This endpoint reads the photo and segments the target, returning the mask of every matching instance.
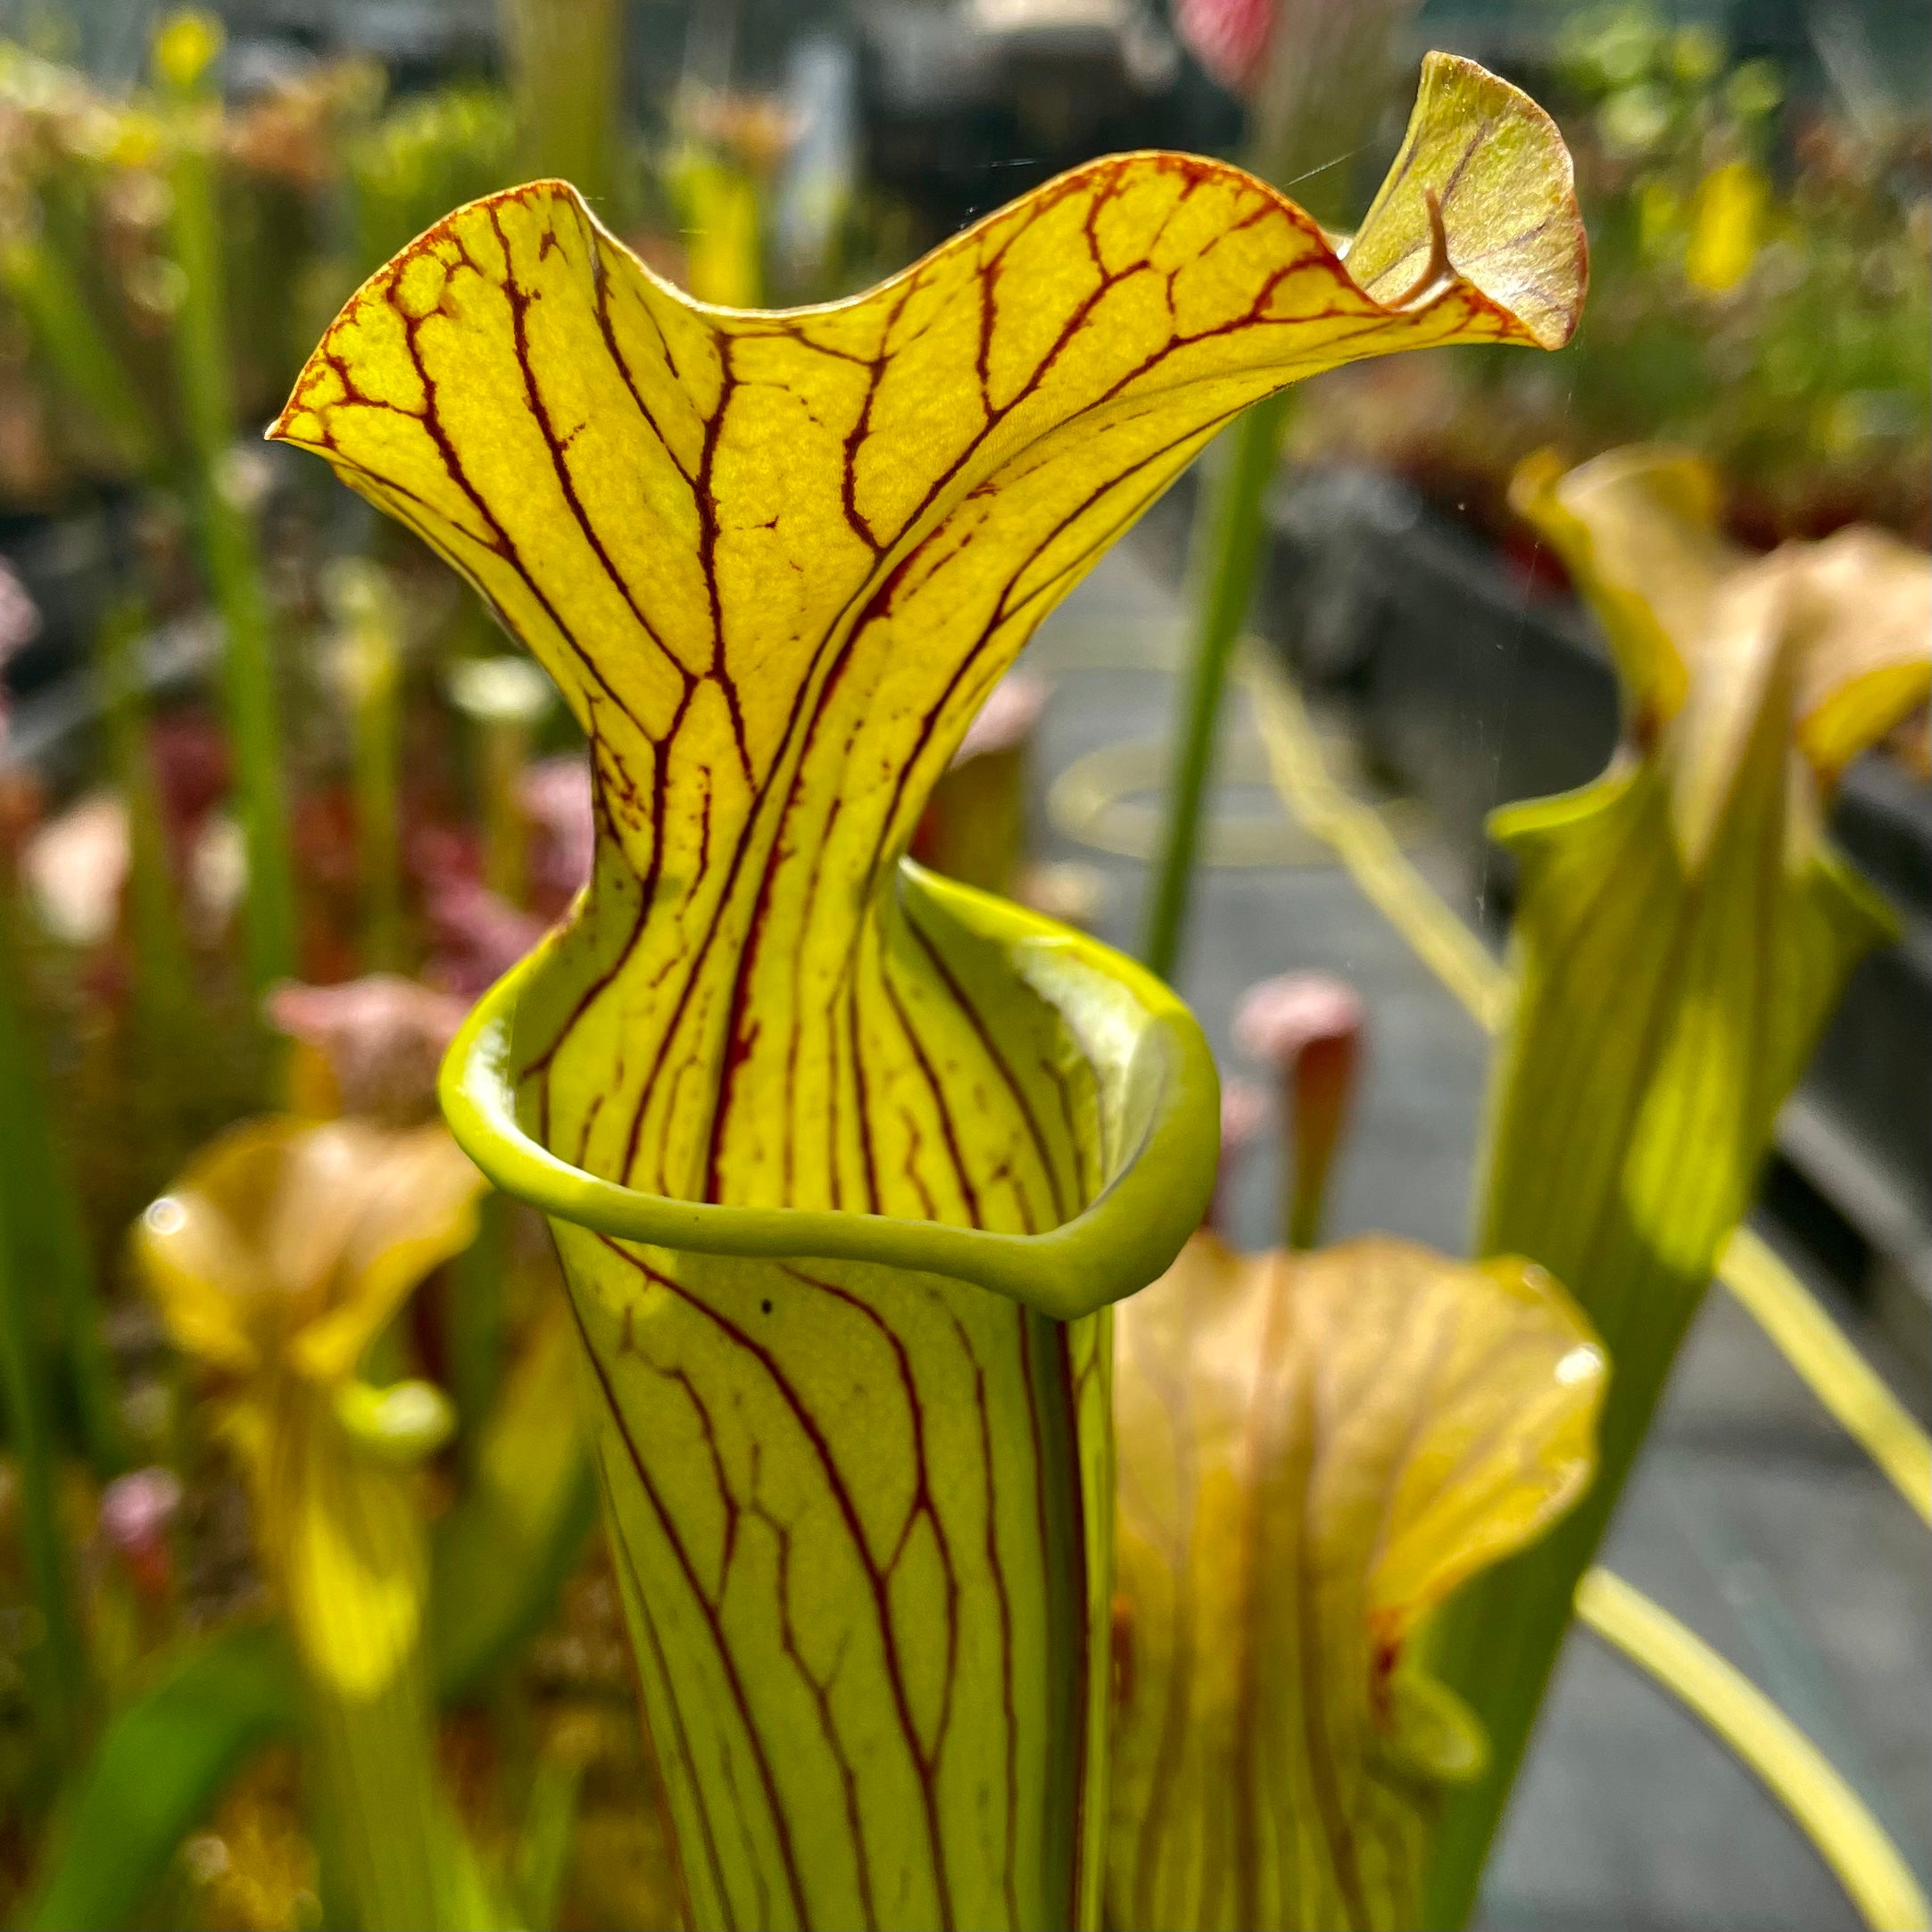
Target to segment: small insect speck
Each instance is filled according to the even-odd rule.
[[[767,1314],[770,1314],[773,1311],[773,1304],[769,1299],[766,1299],[761,1302],[762,1312]]]

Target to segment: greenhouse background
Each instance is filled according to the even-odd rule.
[[[643,776],[493,576],[516,511],[428,503],[350,460],[316,394],[432,424],[456,377],[410,386],[353,336],[356,291],[461,203],[547,177],[566,180],[644,270],[674,378],[700,392],[667,318],[844,303],[1097,156],[1173,149],[1246,165],[1308,211],[1297,233],[1342,292],[1404,316],[1464,282],[1504,312],[1446,213],[1457,176],[1417,203],[1412,288],[1349,278],[1347,237],[1395,203],[1425,54],[1464,56],[1541,103],[1573,162],[1588,292],[1555,339],[1488,328],[1486,339],[1330,367],[1262,398],[1110,547],[1083,552],[957,749],[906,848],[921,863],[1140,960],[1191,1009],[1221,1081],[1218,1135],[1167,1148],[1170,1219],[1199,1171],[1227,1247],[1306,1278],[1386,1234],[1444,1258],[1488,1252],[1510,1160],[1561,1198],[1564,1162],[1622,1121],[1610,1061],[1642,971],[1646,907],[1693,934],[1657,970],[1658,1011],[1682,999],[1678,1157],[1736,1171],[1734,1205],[1681,1268],[1676,1314],[1631,1319],[1634,1457],[1512,1787],[1444,1890],[1338,1884],[1336,1901],[1274,1915],[1237,1885],[1231,1915],[1158,1922],[1811,1932],[1920,1925],[1932,1880],[1932,7],[1923,0],[251,0],[190,13],[122,0],[0,1],[0,1920],[25,1927],[673,1926],[842,1922],[796,1895],[734,1902],[709,1803],[666,1726],[684,1694],[676,1613],[634,1566],[615,1393],[585,1255],[666,1256],[659,1222],[574,1226],[550,1182],[525,1192],[478,1150],[496,1007],[513,969],[527,1004],[496,1113],[551,1152],[529,1014],[590,1010],[607,979],[544,987],[604,894],[643,933],[664,876],[669,751]],[[1826,700],[1769,751],[1762,837],[1867,919],[1806,1019],[1812,959],[1770,900],[1652,870],[1632,843],[1563,944],[1629,925],[1630,974],[1611,974],[1557,1009],[1540,1115],[1519,1119],[1509,1046],[1555,981],[1525,970],[1551,825],[1523,802],[1682,759],[1677,837],[1779,703],[1867,695],[1842,754],[1819,751]],[[1362,1761],[1337,1760],[1424,1837],[1488,1772],[1401,1758],[1390,1729],[1404,1673],[1441,1628],[1443,1672],[1489,1722],[1455,1626],[1390,1609],[1368,1584]],[[784,1606],[842,1587],[803,1506],[783,1522],[777,1450],[745,1419],[676,1438],[726,1501],[713,1637],[742,1665],[724,1578],[770,1538]],[[808,1073],[771,1090],[825,1143],[832,1192],[822,1203],[749,1179],[734,1193],[723,1124],[741,1064],[755,1066],[758,1024],[717,1048],[716,1121],[687,1203],[722,1213],[847,1212],[840,1107],[881,1109],[853,1020],[852,1084],[810,1106]],[[1131,1501],[1115,1587],[1092,1596],[1083,1656],[1130,1741],[1136,1682],[1177,1663],[1148,1634]],[[1150,1347],[1126,1297],[1214,1239],[1180,1227],[1117,1299],[1121,1494]],[[655,644],[661,608],[624,585],[625,559],[561,436],[548,460],[595,557]],[[904,1256],[692,1235],[690,1276]],[[1520,1243],[1578,1302],[1615,1415],[1625,1332],[1613,1291]],[[1057,1211],[1054,1235],[1125,1195],[1134,1136],[1091,1098],[1105,1185]],[[499,380],[492,407],[549,415],[539,377],[589,394],[588,364],[517,336],[528,410]],[[743,593],[802,636],[833,545]],[[835,1728],[842,1661],[748,1722]],[[749,784],[782,643],[732,688]],[[967,1207],[883,1206],[869,1174],[871,1221],[991,1224],[952,1148]],[[810,435],[770,418],[767,494],[808,470]],[[1635,476],[1654,491],[1627,527],[1575,480]],[[892,787],[849,762],[822,835]],[[1542,1533],[1579,1488],[1471,1557],[1463,1579]],[[586,1150],[604,1093],[589,1105],[570,1173],[656,1196]],[[1306,1796],[1297,1856],[1359,1832]],[[406,1653],[406,1694],[358,1699],[369,1659]],[[1138,1922],[1116,1878],[1064,1921]],[[619,861],[632,814],[658,841],[643,885]],[[1109,1871],[1140,1772],[1116,1754]],[[685,484],[711,474],[637,395]],[[902,1108],[909,1186],[938,1134]],[[850,467],[844,517],[889,561]],[[612,1066],[648,996],[584,1051]],[[871,1923],[927,1922],[925,1908],[865,1894]],[[890,1838],[852,1796],[857,1867]],[[910,1639],[877,1573],[882,1654]],[[450,476],[510,446],[485,427]],[[693,876],[712,865],[708,779]]]

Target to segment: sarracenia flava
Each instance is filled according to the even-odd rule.
[[[1853,964],[1893,929],[1888,911],[1825,838],[1825,809],[1848,763],[1924,698],[1931,677],[1932,563],[1897,537],[1858,528],[1759,557],[1720,535],[1717,479],[1691,457],[1636,447],[1565,472],[1555,459],[1532,459],[1517,475],[1513,499],[1559,551],[1604,626],[1624,693],[1624,742],[1604,776],[1576,793],[1505,808],[1490,829],[1519,862],[1519,998],[1493,1096],[1481,1225],[1484,1250],[1529,1255],[1563,1279],[1601,1332],[1615,1368],[1602,1424],[1601,1474],[1586,1501],[1546,1542],[1483,1578],[1448,1608],[1429,1646],[1444,1675],[1472,1704],[1493,1741],[1491,1769],[1447,1805],[1426,1923],[1461,1924],[1569,1617],[1572,1594],[1599,1540],[1722,1246],[1745,1211],[1776,1122]]]
[[[1563,342],[1580,302],[1583,253],[1564,149],[1534,104],[1466,62],[1432,56],[1401,159],[1345,253],[1295,206],[1238,170],[1159,153],[1099,161],[1040,189],[850,302],[779,314],[705,308],[655,278],[561,183],[536,183],[459,210],[369,280],[327,334],[272,433],[313,449],[467,574],[560,684],[591,741],[600,838],[593,883],[563,928],[482,1002],[445,1068],[445,1113],[497,1183],[551,1214],[588,1356],[610,1528],[693,1920],[701,1924],[1084,1926],[1099,1910],[1111,1519],[1107,1305],[1157,1276],[1197,1223],[1214,1175],[1215,1077],[1198,1029],[1165,988],[1120,958],[1019,910],[899,863],[925,799],[979,704],[1043,616],[1219,427],[1257,397],[1345,360],[1453,341]]]
[[[1359,1239],[1318,1253],[1238,1256],[1206,1231],[1193,1238],[1165,1277],[1120,1309],[1115,1391],[1119,1424],[1118,1583],[1115,1613],[1116,1705],[1107,1887],[1107,1922],[1120,1928],[1264,1932],[1343,1926],[1362,1932],[1412,1932],[1418,1925],[1428,1832],[1441,1787],[1475,1775],[1485,1743],[1461,1704],[1418,1666],[1407,1641],[1423,1614],[1478,1570],[1534,1540],[1588,1483],[1606,1364],[1587,1321],[1544,1271],[1515,1259],[1466,1265],[1387,1236]]]

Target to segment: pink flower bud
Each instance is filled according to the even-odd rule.
[[[170,1532],[182,1499],[182,1486],[171,1470],[153,1465],[114,1479],[104,1488],[97,1518],[104,1540],[125,1565],[137,1592],[151,1603],[166,1597],[172,1581],[172,1555]]]
[[[1231,91],[1244,93],[1255,83],[1265,61],[1276,23],[1277,0],[1175,0],[1173,20],[1182,37],[1210,75]]]
[[[1223,1234],[1227,1233],[1226,1219],[1229,1199],[1246,1156],[1260,1137],[1267,1122],[1268,1104],[1265,1091],[1252,1083],[1237,1077],[1223,1081],[1221,1099],[1221,1146],[1215,1188],[1204,1223]]]
[[[1345,1123],[1359,1067],[1364,1016],[1361,998],[1347,983],[1322,974],[1285,974],[1259,983],[1244,996],[1235,1018],[1235,1040],[1244,1052],[1273,1066],[1281,1082],[1283,1123],[1290,1129],[1290,1162],[1286,1188],[1285,1240],[1291,1249],[1313,1247],[1319,1229],[1329,1169]]]
[[[265,1005],[269,1023],[286,1035],[319,1049],[332,1073],[344,1112],[391,1120],[411,1120],[433,1111],[435,1081],[443,1054],[468,1011],[468,1000],[394,974],[379,974],[331,985],[282,984],[269,993]]]

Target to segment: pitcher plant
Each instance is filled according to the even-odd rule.
[[[1890,910],[1828,842],[1825,815],[1846,766],[1925,698],[1931,678],[1932,564],[1898,537],[1860,527],[1755,556],[1721,535],[1717,478],[1692,457],[1642,446],[1611,452],[1569,472],[1554,458],[1534,458],[1517,474],[1513,500],[1561,556],[1603,625],[1623,692],[1623,739],[1605,775],[1580,792],[1504,808],[1490,828],[1519,865],[1518,994],[1492,1097],[1479,1237],[1483,1249],[1529,1255],[1563,1280],[1603,1335],[1616,1370],[1604,1407],[1601,1476],[1586,1504],[1542,1546],[1488,1576],[1450,1609],[1430,1641],[1439,1668],[1479,1712],[1496,1748],[1491,1770],[1447,1808],[1429,1922],[1461,1924],[1570,1615],[1571,1596],[1604,1529],[1722,1248],[1748,1208],[1779,1108],[1802,1074],[1854,964],[1895,930]]]
[[[1198,1223],[1214,1176],[1216,1082],[1200,1032],[1165,986],[1103,947],[902,860],[925,800],[983,700],[1049,611],[1221,426],[1293,380],[1357,358],[1457,341],[1560,344],[1581,299],[1581,253],[1566,155],[1540,111],[1471,63],[1432,55],[1403,153],[1346,248],[1292,203],[1239,170],[1175,153],[1111,157],[1050,182],[852,301],[780,313],[707,307],[659,281],[560,182],[537,182],[459,209],[370,278],[326,334],[271,434],[312,450],[463,572],[556,682],[589,740],[598,817],[594,875],[567,920],[479,1004],[445,1063],[444,1107],[456,1136],[497,1185],[551,1215],[582,1339],[609,1530],[691,1918],[696,1923],[1092,1926],[1104,1872],[1113,1472],[1108,1306],[1159,1275]]]
[[[448,1403],[432,1382],[410,1379],[379,1388],[363,1378],[366,1357],[420,1279],[469,1244],[483,1180],[439,1124],[397,1131],[355,1120],[272,1119],[237,1126],[202,1152],[136,1226],[135,1259],[175,1344],[216,1379],[218,1425],[248,1480],[259,1562],[282,1611],[303,1682],[322,1834],[359,1924],[368,1928],[468,1922],[464,1864],[434,1775],[432,1721],[423,1650],[429,1585],[428,1545],[413,1466],[442,1444],[452,1422]]]
[[[1107,1911],[1114,1927],[1257,1929],[1338,1926],[1394,1932],[1417,1928],[1429,1837],[1442,1793],[1480,1770],[1487,1743],[1466,1708],[1418,1662],[1410,1640],[1425,1613],[1476,1571],[1533,1541],[1581,1495],[1591,1476],[1606,1363],[1587,1320],[1543,1270],[1516,1259],[1464,1265],[1388,1236],[1357,1239],[1318,1253],[1238,1256],[1204,1231],[1163,1279],[1119,1311],[1119,1580],[1114,1620],[1117,1701]]]

